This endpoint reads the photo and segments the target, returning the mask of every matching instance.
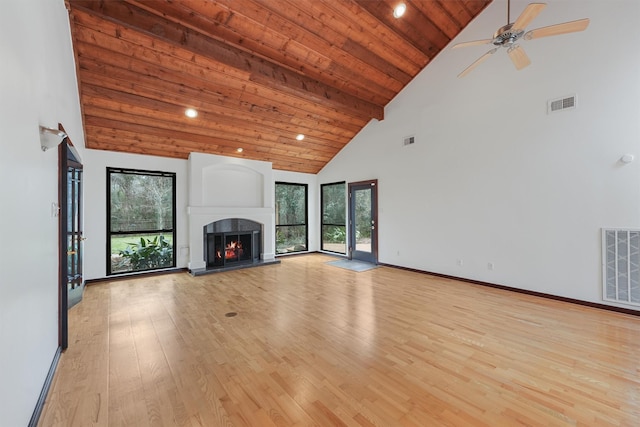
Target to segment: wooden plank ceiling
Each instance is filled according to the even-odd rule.
[[[402,0],[166,0],[67,0],[77,67],[87,148],[181,158],[187,158],[190,152],[210,153],[272,162],[274,169],[316,173],[329,161],[372,119],[384,120],[384,106],[454,38],[492,0],[404,0],[408,9],[401,19],[393,18],[393,7]],[[196,108],[199,116],[189,119],[184,113],[186,108]],[[305,134],[304,140],[296,141],[297,134]]]

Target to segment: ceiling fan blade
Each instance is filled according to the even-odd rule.
[[[521,70],[531,64],[531,62],[529,58],[525,52],[523,48],[518,45],[514,45],[509,48],[507,52],[510,58],[517,70]]]
[[[582,31],[588,27],[590,20],[587,18],[583,19],[549,26],[532,30],[526,33],[524,37],[527,40],[570,33]]]
[[[539,13],[547,6],[543,3],[530,3],[525,9],[516,20],[513,25],[511,29],[518,30],[524,30],[529,24],[532,20],[536,18]]]
[[[497,50],[499,48],[494,48],[486,53],[468,67],[462,72],[458,75],[458,78],[461,78],[465,76],[487,59],[488,59],[490,55],[494,54]]]
[[[452,46],[452,49],[460,48],[465,47],[471,46],[482,45],[491,43],[494,39],[485,39],[483,40],[478,40],[466,42],[458,43],[456,45]]]

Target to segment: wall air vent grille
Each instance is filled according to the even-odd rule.
[[[548,101],[548,114],[557,112],[571,109],[575,109],[576,105],[576,98],[575,94],[570,96],[556,99]]]
[[[403,138],[403,146],[406,146],[411,145],[415,143],[415,136],[408,136]]]
[[[612,301],[631,305],[640,306],[640,230],[624,229],[602,229],[603,273],[603,300]]]

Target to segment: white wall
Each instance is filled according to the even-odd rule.
[[[640,160],[625,166],[618,161],[624,153],[640,154],[640,32],[634,30],[640,11],[640,3],[634,0],[586,1],[548,1],[548,6],[530,26],[534,28],[587,17],[592,21],[586,32],[521,42],[532,61],[532,66],[517,72],[502,49],[462,80],[455,76],[490,48],[483,46],[444,51],[386,107],[384,122],[373,121],[319,173],[318,183],[379,179],[379,214],[380,262],[473,279],[592,302],[601,303],[600,227],[640,227]],[[506,1],[496,0],[451,43],[487,38],[506,21]],[[576,93],[579,108],[547,116],[546,100]],[[530,1],[512,1],[512,17],[517,16]],[[417,143],[403,148],[402,137],[415,134]]]
[[[106,277],[106,232],[106,167],[115,167],[176,173],[176,229],[177,241],[174,247],[176,251],[176,267],[186,269],[188,261],[188,244],[187,200],[188,196],[187,160],[94,150],[86,150],[83,157],[84,179],[84,235],[86,239],[84,246],[84,279],[97,279]]]
[[[0,234],[2,240],[0,254],[0,424],[8,426],[24,426],[28,424],[58,345],[58,218],[51,215],[51,204],[58,201],[57,175],[58,157],[56,148],[43,153],[40,148],[38,124],[55,127],[62,123],[81,154],[84,141],[67,13],[63,1],[30,0],[27,7],[24,2],[2,1],[2,25],[0,29],[0,128]]]

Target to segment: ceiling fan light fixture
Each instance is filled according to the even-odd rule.
[[[185,111],[185,115],[190,118],[194,118],[198,116],[198,111],[192,108],[187,108]]]
[[[523,49],[516,43],[520,40],[527,40],[582,31],[586,29],[590,21],[588,18],[581,19],[526,31],[528,26],[541,12],[546,7],[546,3],[530,3],[521,13],[514,23],[510,23],[510,0],[507,0],[507,24],[499,28],[494,34],[492,39],[477,40],[473,41],[459,43],[453,46],[453,48],[492,44],[496,47],[483,55],[457,76],[464,77],[476,67],[483,62],[499,48],[504,47],[517,70],[521,70],[530,65],[531,61]]]
[[[403,16],[406,11],[406,6],[404,3],[400,3],[394,8],[393,15],[395,18],[399,18]]]

